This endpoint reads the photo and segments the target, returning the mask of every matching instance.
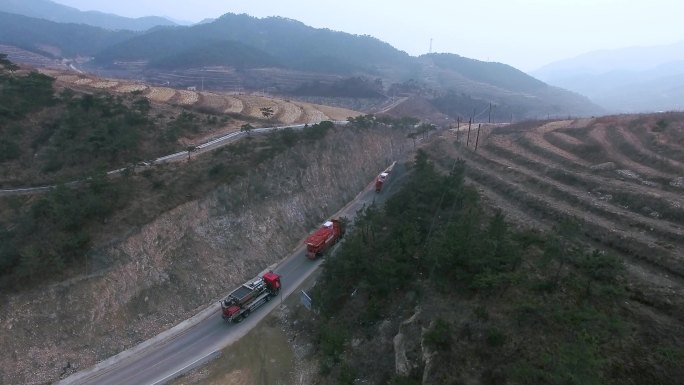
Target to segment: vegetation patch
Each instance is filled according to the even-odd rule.
[[[579,223],[563,222],[553,233],[519,232],[510,228],[501,213],[485,216],[475,190],[463,184],[465,163],[452,160],[448,175],[440,174],[424,152],[418,151],[410,181],[382,207],[371,206],[362,213],[335,256],[328,258],[314,293],[314,300],[320,312],[318,342],[322,365],[323,383],[342,383],[349,373],[372,383],[459,383],[475,378],[485,384],[522,383],[576,384],[677,383],[681,370],[668,358],[682,353],[682,329],[652,331],[625,312],[626,295],[621,263],[611,255],[579,246],[578,240],[585,230]],[[401,322],[416,304],[423,310],[412,318],[422,318],[426,331],[413,343],[428,349],[432,356],[428,363],[417,355],[409,375],[396,375],[393,354],[387,354],[388,342],[381,342],[388,322],[406,329],[409,321]],[[660,354],[662,345],[678,353]],[[635,348],[648,358],[633,356]],[[357,347],[351,340],[365,340]]]

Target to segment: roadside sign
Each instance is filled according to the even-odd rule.
[[[305,291],[301,290],[300,297],[300,303],[304,306],[309,310],[313,309],[312,308],[312,300],[311,298]]]

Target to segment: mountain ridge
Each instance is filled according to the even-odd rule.
[[[433,98],[456,90],[477,101],[477,106],[497,104],[495,119],[509,121],[511,116],[521,119],[543,116],[587,116],[602,113],[600,108],[581,96],[548,85],[507,64],[483,62],[453,54],[437,54],[414,57],[372,36],[351,34],[324,28],[315,28],[298,21],[280,17],[259,18],[228,13],[212,22],[190,26],[159,26],[145,32],[110,31],[72,24],[60,24],[27,18],[17,21],[5,13],[9,23],[0,24],[0,42],[39,52],[46,45],[55,47],[66,56],[76,54],[95,58],[84,68],[111,77],[135,78],[158,84],[172,82],[171,86],[182,88],[202,83],[211,89],[222,90],[248,89],[265,90],[284,95],[305,89],[316,94],[316,89],[325,89],[329,94],[331,82],[341,84],[340,90],[347,88],[343,83],[346,78],[357,84],[368,83],[361,88],[381,91],[378,95],[389,95],[399,89],[403,92],[428,92]],[[6,24],[14,26],[14,33],[8,34]],[[84,36],[85,45],[73,37]],[[347,89],[343,96],[354,95]],[[215,71],[216,67],[233,70]],[[41,30],[49,30],[47,34],[41,35]]]
[[[76,8],[60,4],[47,0],[3,0],[0,4],[0,11],[62,23],[69,23],[84,24],[111,30],[121,30],[144,31],[159,25],[177,25],[179,24],[166,18],[155,16],[149,16],[137,18],[130,18],[112,14],[96,11],[82,11]]]

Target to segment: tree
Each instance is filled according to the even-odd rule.
[[[18,66],[8,59],[7,58],[7,54],[1,54],[0,52],[0,66],[1,66],[10,72],[13,72],[19,69],[19,66]]]
[[[435,125],[427,123],[422,123],[417,129],[417,133],[422,134],[423,138],[426,138],[428,132],[434,130],[438,129]]]
[[[189,146],[187,146],[186,149],[188,156],[187,161],[188,159],[188,163],[191,159],[192,153],[194,153],[197,151],[198,147],[191,145]]]
[[[261,107],[260,110],[265,119],[270,120],[270,119],[274,114],[273,108],[271,107]]]
[[[585,294],[587,298],[591,296],[592,283],[595,281],[600,284],[607,285],[612,285],[617,282],[617,278],[622,268],[620,261],[616,257],[594,249],[591,254],[585,253],[578,261],[578,265],[581,271],[583,271],[586,277],[586,283]]]
[[[251,134],[251,132],[254,128],[251,124],[247,123],[242,125],[240,131],[242,132],[246,132],[249,137]]]
[[[407,138],[409,138],[413,140],[414,149],[416,146],[416,141],[417,133],[413,132],[412,132],[408,134],[407,133]]]
[[[397,122],[397,128],[402,128],[409,129],[414,127],[419,123],[419,119],[412,117],[401,117]]]

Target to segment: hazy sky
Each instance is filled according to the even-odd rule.
[[[215,18],[225,13],[246,13],[257,17],[280,16],[295,19],[312,26],[374,36],[412,55],[427,53],[433,38],[433,52],[448,52],[481,60],[498,61],[529,71],[556,60],[572,57],[591,51],[632,46],[669,44],[684,40],[684,1],[680,0],[459,0],[454,1],[420,0],[378,0],[347,0],[343,1],[297,0],[53,0],[83,10],[96,10],[131,17],[155,15],[194,22],[207,18]]]

